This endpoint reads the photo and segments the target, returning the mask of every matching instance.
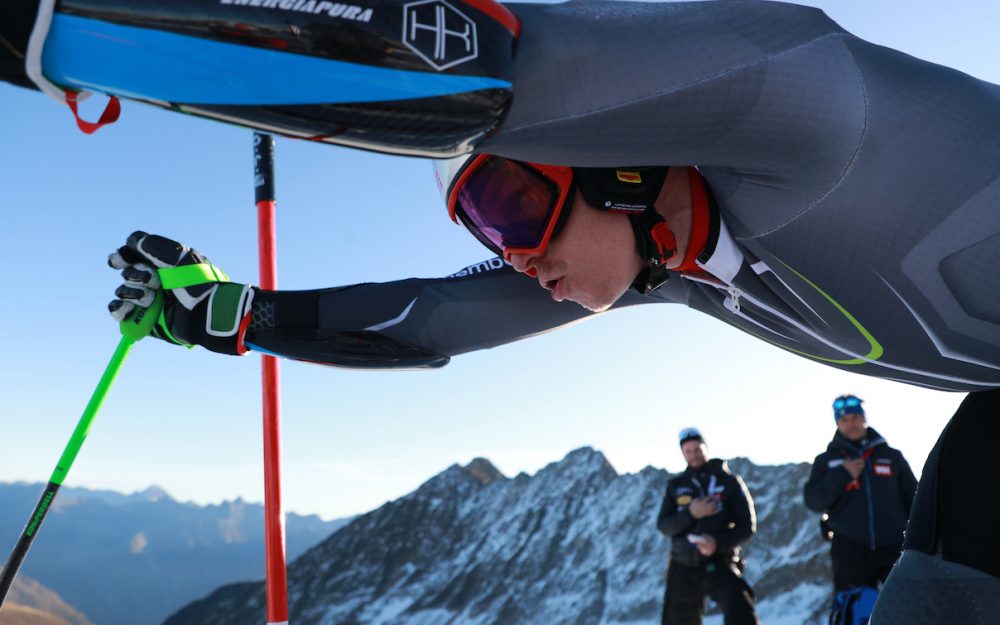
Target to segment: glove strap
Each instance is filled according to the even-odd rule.
[[[231,283],[230,279],[224,271],[208,262],[172,267],[164,267],[157,270],[164,289],[181,289],[204,284],[218,284],[212,289],[207,306],[205,325],[205,331],[208,336],[218,339],[227,339],[234,336],[236,340],[235,353],[241,355],[247,351],[244,341],[244,335],[248,326],[254,291],[249,285]],[[161,313],[159,326],[166,338],[176,343],[193,347],[178,339],[169,332],[169,325]]]
[[[164,289],[172,289],[185,288],[202,284],[211,283],[230,282],[228,275],[221,269],[208,263],[201,263],[172,267],[164,267],[157,270]]]

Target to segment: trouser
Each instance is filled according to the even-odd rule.
[[[662,619],[662,625],[701,625],[705,599],[708,595],[717,603],[723,612],[725,625],[760,625],[755,610],[755,594],[734,563],[725,561],[713,562],[697,567],[687,567],[671,561],[667,573],[667,582]]]
[[[836,534],[835,533],[831,547],[831,556],[834,579],[834,592],[864,586],[877,589],[885,580],[901,553],[901,547],[879,548],[874,550]]]
[[[904,549],[913,549],[931,555],[939,552],[944,560],[961,564],[1000,578],[1000,501],[996,486],[1000,476],[1000,466],[997,459],[997,447],[1000,442],[1000,390],[969,394],[945,428],[927,459],[914,501],[904,541]]]

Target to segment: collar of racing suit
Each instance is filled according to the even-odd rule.
[[[717,286],[722,285],[731,286],[745,259],[728,230],[722,218],[720,209],[710,189],[696,168],[691,167],[689,171],[692,197],[692,230],[684,260],[678,268],[673,270],[680,273],[681,277],[698,282],[703,282]]]
[[[714,244],[718,237],[718,211],[711,208],[714,203],[709,201],[709,193],[702,177],[694,167],[688,167],[687,171],[689,179],[692,219],[690,235],[684,259],[674,270],[680,272],[693,272],[702,271],[697,262],[698,258],[704,253],[711,236]],[[714,221],[717,227],[712,228]]]

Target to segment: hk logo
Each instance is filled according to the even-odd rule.
[[[404,5],[403,42],[413,51],[433,67],[440,71],[468,61],[478,57],[478,47],[476,25],[471,19],[444,0],[422,0]]]

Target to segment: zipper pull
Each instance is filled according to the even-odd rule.
[[[728,286],[727,292],[730,297],[730,309],[732,313],[740,313],[740,303],[739,299],[743,292],[736,286]]]

